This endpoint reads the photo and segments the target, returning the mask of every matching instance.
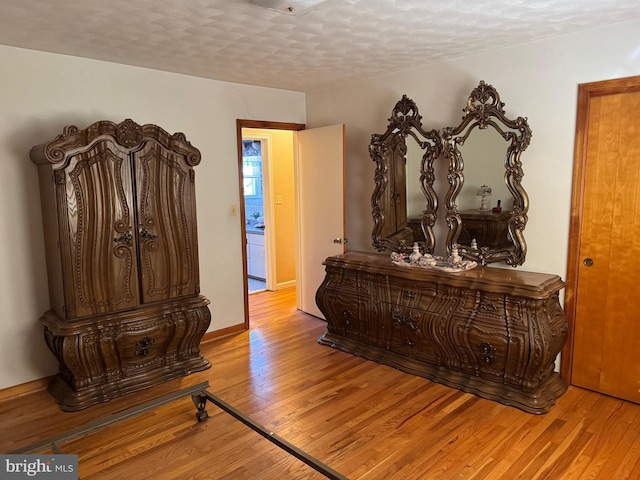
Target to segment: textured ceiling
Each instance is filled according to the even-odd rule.
[[[302,91],[308,91],[479,52],[609,24],[640,18],[640,0],[330,0],[297,16],[286,15],[251,4],[243,0],[0,0],[0,44],[133,65],[227,81]]]

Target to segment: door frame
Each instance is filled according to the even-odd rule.
[[[640,89],[640,76],[633,76],[624,78],[578,84],[578,97],[573,172],[567,268],[567,279],[565,292],[564,307],[568,325],[567,341],[561,353],[560,366],[560,375],[568,384],[572,384],[573,353],[575,337],[575,330],[579,269],[581,255],[579,249],[574,247],[581,245],[581,228],[583,216],[584,192],[586,176],[587,148],[587,134],[589,125],[590,101],[592,97],[620,93]]]
[[[249,320],[250,316],[249,308],[248,277],[248,272],[246,246],[246,224],[243,177],[243,161],[242,132],[243,128],[248,128],[270,130],[280,130],[299,131],[305,129],[305,124],[241,119],[236,119],[237,150],[238,158],[239,195],[240,205],[241,236],[242,252],[244,313],[244,323],[245,329],[249,329],[250,324]],[[274,246],[270,247],[275,250]]]

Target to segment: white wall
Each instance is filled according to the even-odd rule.
[[[525,175],[523,185],[530,197],[529,221],[524,234],[528,247],[526,262],[520,269],[558,274],[566,278],[570,202],[578,84],[640,74],[640,20],[620,24],[461,58],[321,91],[307,93],[307,127],[346,123],[347,145],[347,228],[349,250],[372,250],[370,238],[372,228],[370,198],[374,185],[373,179],[374,165],[368,155],[367,147],[372,133],[384,133],[394,104],[405,94],[416,102],[426,130],[458,125],[468,96],[481,79],[493,85],[499,92],[509,118],[527,116],[534,135],[531,144],[522,157]]]
[[[301,123],[305,121],[304,94],[300,93],[221,82],[90,60],[0,46],[0,184],[0,355],[0,389],[52,374],[57,371],[57,362],[45,345],[39,318],[49,305],[37,171],[29,156],[30,147],[49,140],[61,133],[64,126],[71,124],[83,128],[98,120],[121,121],[128,117],[140,124],[151,123],[158,124],[170,133],[184,132],[188,140],[202,152],[202,162],[196,169],[201,286],[201,292],[211,300],[212,322],[210,331],[244,323],[240,225],[240,216],[230,217],[230,204],[239,205],[236,136],[236,118]]]

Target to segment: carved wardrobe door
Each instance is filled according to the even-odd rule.
[[[123,152],[110,142],[100,141],[87,150],[71,156],[66,167],[54,171],[58,209],[58,224],[65,235],[60,235],[60,250],[62,261],[63,277],[68,284],[65,290],[63,311],[68,320],[135,307],[139,302],[137,274],[137,260],[136,245],[132,238],[133,214],[133,198],[131,166],[128,153]]]
[[[136,173],[136,189],[138,217],[137,222],[140,250],[142,302],[146,303],[197,294],[198,265],[194,178],[193,171],[186,162],[185,157],[154,142],[148,142],[141,150],[134,152],[133,157]]]
[[[32,148],[31,159],[38,165],[41,191],[51,309],[42,315],[47,345],[59,361],[60,371],[48,388],[65,410],[77,410],[181,376],[210,367],[210,362],[200,355],[199,344],[210,323],[209,300],[200,295],[197,240],[194,167],[200,162],[200,154],[181,133],[171,135],[156,125],[138,125],[130,119],[118,124],[107,121],[97,122],[83,130],[70,126],[51,142]]]

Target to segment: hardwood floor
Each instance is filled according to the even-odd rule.
[[[212,369],[75,413],[63,413],[45,390],[0,402],[0,451],[7,452],[181,388],[208,381],[210,392],[352,480],[391,479],[640,479],[640,406],[570,386],[548,415],[535,416],[489,401],[315,343],[325,329],[325,322],[295,310],[295,290],[250,295],[252,330],[204,344],[203,353],[214,363]],[[207,404],[209,420],[197,424],[194,405],[189,396],[60,446],[62,453],[78,453],[81,480],[108,479],[318,479],[324,477],[211,404]]]

